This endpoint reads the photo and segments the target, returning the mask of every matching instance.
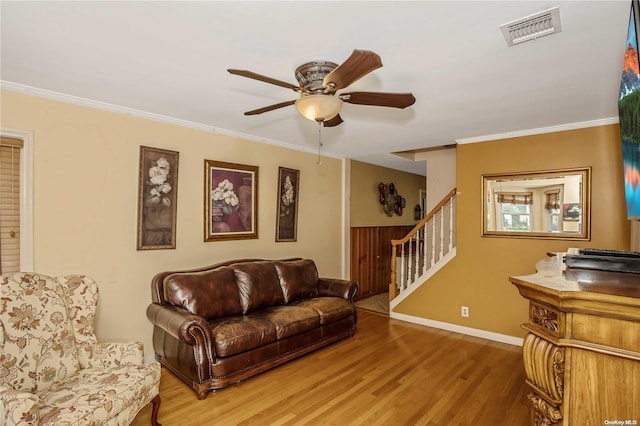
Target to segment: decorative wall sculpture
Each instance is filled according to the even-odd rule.
[[[385,184],[381,182],[378,186],[379,194],[379,201],[382,205],[385,213],[390,218],[394,213],[401,217],[406,204],[406,199],[399,195],[395,187],[394,183]]]

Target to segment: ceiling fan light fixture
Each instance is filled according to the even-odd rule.
[[[326,121],[331,119],[338,115],[341,109],[343,101],[337,97],[332,95],[318,94],[314,94],[312,95],[305,95],[303,96],[295,102],[296,107],[301,115],[312,121]]]

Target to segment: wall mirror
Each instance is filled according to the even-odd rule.
[[[590,219],[591,167],[569,169],[503,174],[482,175],[483,195],[483,236],[495,237],[539,238],[585,240],[590,240]]]

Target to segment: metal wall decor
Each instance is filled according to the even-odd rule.
[[[385,184],[381,182],[378,186],[379,194],[379,201],[382,205],[384,211],[387,216],[391,217],[394,213],[401,217],[406,204],[406,199],[399,195],[395,187],[394,183]]]

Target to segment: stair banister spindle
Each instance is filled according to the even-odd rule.
[[[436,226],[435,215],[431,218],[432,230],[431,252],[430,267],[432,267],[435,263],[435,257],[436,237]]]
[[[419,260],[420,256],[419,255],[419,233],[418,231],[415,235],[415,261],[414,276],[413,281],[416,281],[419,275]]]
[[[440,255],[438,256],[438,260],[442,259],[444,255],[444,206],[440,207]]]
[[[423,267],[422,274],[425,274],[427,270],[428,266],[427,265],[427,256],[428,252],[427,247],[427,222],[425,222],[422,230],[423,234],[422,240],[423,244],[422,251],[423,249]]]
[[[408,248],[407,270],[407,276],[405,288],[407,287],[409,282],[411,282],[412,278],[412,270],[413,264],[412,259],[411,236],[406,244]]]
[[[427,223],[426,221],[419,232],[423,235],[420,239],[422,242],[422,274],[424,275],[425,272],[427,272]]]
[[[405,247],[404,242],[401,246],[401,251],[400,272],[400,292],[402,292],[405,288],[405,263],[404,259]]]
[[[449,247],[448,251],[451,251],[453,248],[453,198],[449,203]]]

